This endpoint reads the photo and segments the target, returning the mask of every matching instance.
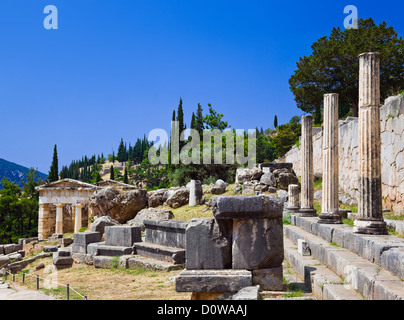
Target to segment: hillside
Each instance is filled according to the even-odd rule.
[[[3,177],[4,177],[8,179],[8,180],[16,183],[20,186],[22,187],[23,185],[21,181],[22,179],[25,180],[24,173],[28,173],[30,169],[23,166],[17,164],[0,158],[0,182]],[[46,179],[47,175],[43,173],[39,172],[38,173],[38,177],[42,179]],[[4,188],[3,187],[1,183],[0,184],[0,189]]]

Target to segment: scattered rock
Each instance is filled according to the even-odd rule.
[[[123,223],[131,219],[142,209],[147,207],[148,205],[147,191],[144,189],[140,189],[125,191],[117,189],[113,187],[108,187],[95,191],[91,197],[91,206],[94,216],[106,216],[106,214],[120,223]]]
[[[165,198],[164,200],[164,194],[166,193],[167,189],[158,189],[160,190],[156,190],[148,192],[148,206],[151,207],[157,207],[161,205],[163,205],[166,200]]]
[[[276,185],[278,189],[282,189],[286,191],[288,190],[289,183],[290,184],[295,184],[300,185],[297,177],[293,169],[284,168],[282,169],[277,169],[273,171],[273,174],[276,181]]]
[[[263,174],[260,179],[260,183],[264,184],[271,187],[275,187],[276,185],[276,180],[274,176],[271,172],[269,172],[264,174]]]
[[[165,203],[167,205],[174,209],[182,206],[189,203],[189,191],[186,187],[182,187],[169,196]]]
[[[143,209],[139,211],[135,218],[131,219],[132,220],[127,221],[126,225],[140,227],[143,232],[145,230],[145,226],[143,222],[146,219],[152,219],[156,220],[165,219],[172,219],[174,218],[174,214],[169,210],[165,209],[147,208],[148,209]]]
[[[116,220],[113,219],[109,216],[104,216],[97,218],[92,224],[89,231],[94,232],[100,232],[101,236],[102,237],[105,231],[105,227],[108,226],[120,225],[119,224]]]
[[[217,180],[211,189],[211,193],[214,194],[223,194],[226,190],[226,184],[223,180],[219,179],[220,180]]]

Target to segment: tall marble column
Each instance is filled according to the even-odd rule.
[[[294,213],[298,212],[300,208],[299,201],[300,188],[299,185],[293,184],[289,184],[288,187],[288,204],[286,209],[284,210],[289,213]]]
[[[302,117],[302,121],[301,148],[301,162],[302,166],[301,185],[301,207],[299,211],[299,216],[317,216],[316,210],[314,208],[314,184],[313,161],[313,132],[312,128],[313,124],[311,115],[304,115]]]
[[[339,175],[338,140],[338,99],[339,95],[335,93],[324,94],[324,119],[322,155],[323,162],[322,187],[322,213],[320,214],[318,223],[331,224],[336,224],[343,223],[339,211]]]
[[[380,54],[377,52],[367,52],[359,55],[359,134],[358,138],[359,154],[359,188],[358,215],[354,223],[353,231],[359,233],[379,235],[388,234],[386,224],[383,219],[382,210],[381,167],[381,149],[380,116]]]
[[[75,206],[74,204],[75,210],[75,215],[74,232],[76,233],[80,232],[80,228],[82,227],[82,209],[84,205],[85,204],[76,204]]]
[[[63,210],[64,204],[56,204],[56,222],[55,233],[63,233]]]

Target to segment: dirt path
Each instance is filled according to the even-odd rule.
[[[24,289],[14,285],[12,289],[9,284],[4,282],[0,281],[0,300],[56,300],[56,299],[45,294],[41,292],[29,290]]]

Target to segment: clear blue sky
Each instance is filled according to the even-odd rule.
[[[155,128],[169,129],[172,112],[182,96],[186,122],[189,126],[191,115],[200,101],[206,112],[209,101],[235,129],[264,128],[272,127],[275,113],[280,124],[287,122],[292,116],[304,114],[296,106],[287,81],[296,69],[298,58],[311,53],[311,44],[322,36],[328,36],[333,26],[343,27],[345,5],[354,4],[358,9],[359,18],[372,17],[378,25],[382,20],[394,27],[400,36],[404,36],[403,1],[299,1],[147,0],[45,0],[0,0],[0,105],[1,111],[0,140],[0,157],[48,173],[54,144],[58,146],[59,168],[82,156],[116,151],[121,137],[126,141],[134,143],[137,138]],[[58,8],[58,30],[46,30],[43,25],[45,6],[52,4]]]

